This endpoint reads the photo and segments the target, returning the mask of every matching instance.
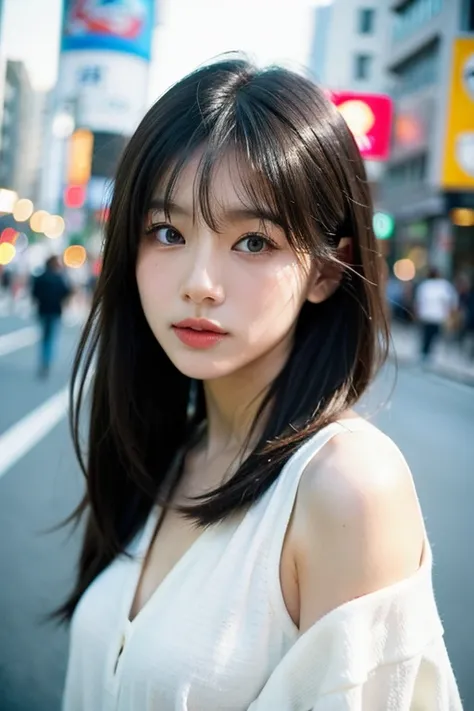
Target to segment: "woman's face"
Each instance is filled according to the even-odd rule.
[[[136,268],[137,283],[144,314],[154,335],[175,366],[184,374],[191,378],[210,380],[235,373],[258,361],[280,359],[282,365],[291,348],[295,323],[307,295],[310,277],[309,258],[296,257],[279,226],[251,213],[239,197],[243,192],[236,163],[230,158],[216,168],[212,194],[212,208],[219,220],[219,233],[214,232],[198,213],[193,218],[193,199],[195,178],[199,160],[198,155],[183,171],[175,191],[168,221],[162,209],[163,196],[157,191],[146,218],[145,233],[140,245]],[[225,333],[208,333],[206,320]],[[190,319],[183,327],[178,324]]]

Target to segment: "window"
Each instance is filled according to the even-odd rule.
[[[421,183],[425,181],[427,172],[427,155],[423,153],[407,160],[401,163],[396,164],[389,167],[386,174],[386,178],[388,185],[393,186],[412,185]]]
[[[474,0],[464,0],[462,10],[461,29],[466,32],[474,32]]]
[[[356,54],[354,60],[354,78],[358,80],[364,80],[369,79],[372,61],[372,56],[367,54]]]
[[[395,13],[393,28],[393,36],[395,40],[403,40],[424,27],[425,24],[429,22],[441,12],[443,8],[443,0],[407,0]]]
[[[419,52],[397,67],[393,69],[393,73],[396,80],[396,84],[392,93],[395,98],[417,91],[427,86],[433,85],[437,81],[439,60],[439,46],[437,41],[425,47]]]
[[[374,32],[375,16],[375,10],[372,8],[360,8],[358,12],[358,30],[360,34],[371,34]]]

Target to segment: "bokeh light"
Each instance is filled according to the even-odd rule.
[[[18,194],[14,191],[6,189],[0,189],[0,212],[11,213],[13,210],[14,206],[18,199]]]
[[[33,231],[39,233],[43,233],[45,225],[49,217],[49,213],[43,210],[39,210],[33,214],[30,219],[30,226]]]
[[[9,242],[9,243],[13,243],[18,234],[17,232],[14,228],[8,227],[1,232],[0,237],[0,243]]]
[[[63,258],[64,263],[67,267],[74,268],[79,268],[83,266],[86,260],[87,256],[86,251],[84,247],[80,245],[71,245],[64,251]]]
[[[450,216],[453,224],[457,226],[464,227],[470,227],[474,226],[474,210],[467,208],[456,208],[451,211]]]
[[[32,216],[34,208],[32,201],[28,199],[19,199],[15,204],[13,210],[13,215],[14,219],[18,222],[22,222],[28,220]]]
[[[53,135],[58,138],[66,138],[72,135],[74,128],[75,123],[72,115],[66,112],[61,112],[54,117],[52,127]]]
[[[51,239],[59,238],[64,232],[65,228],[65,221],[61,216],[57,215],[49,215],[43,222],[43,231],[46,236]]]
[[[428,256],[426,248],[418,246],[414,246],[408,253],[406,257],[414,263],[417,270],[420,270],[426,267],[428,263]]]
[[[14,244],[17,253],[21,253],[25,251],[27,249],[29,242],[28,238],[26,234],[22,232],[18,232]]]
[[[416,269],[415,265],[411,259],[402,259],[397,261],[394,265],[393,270],[396,277],[401,281],[409,281],[413,280],[416,274]]]
[[[86,187],[83,185],[69,185],[65,188],[63,198],[65,206],[71,208],[80,208],[84,206],[86,198]]]
[[[12,261],[15,256],[16,252],[15,246],[9,242],[4,242],[0,244],[0,265],[7,265]]]

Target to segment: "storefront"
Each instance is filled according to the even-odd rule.
[[[450,223],[451,233],[452,269],[454,275],[464,274],[474,279],[474,189],[473,192],[455,193],[451,193],[447,195],[447,205]]]
[[[458,37],[453,45],[450,90],[448,102],[448,112],[445,135],[441,184],[445,190],[446,212],[450,228],[451,275],[455,278],[463,274],[474,277],[474,126],[472,117],[474,116],[474,82],[473,78],[474,58],[474,37]]]

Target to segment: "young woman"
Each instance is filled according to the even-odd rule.
[[[260,72],[240,59],[214,63],[179,82],[152,107],[133,136],[118,169],[105,242],[103,267],[75,366],[73,386],[94,369],[86,474],[88,492],[79,510],[88,516],[76,587],[61,612],[73,621],[64,711],[310,711],[409,711],[457,711],[461,706],[444,645],[431,584],[431,554],[410,472],[393,442],[352,410],[370,383],[385,352],[387,338],[368,186],[360,156],[345,122],[321,90],[302,77],[277,67]],[[79,425],[83,387],[72,418],[79,457]]]

